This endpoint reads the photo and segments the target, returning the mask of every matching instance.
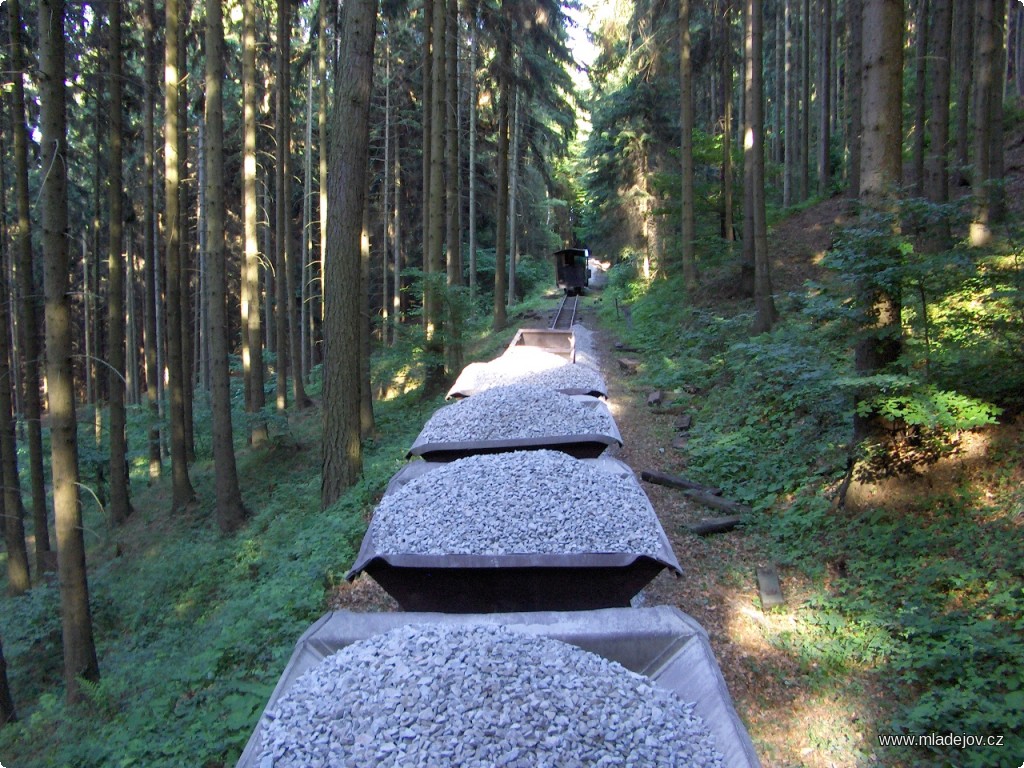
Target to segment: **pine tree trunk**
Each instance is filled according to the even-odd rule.
[[[508,185],[509,101],[510,95],[509,72],[511,68],[511,47],[510,32],[502,30],[498,34],[498,110],[496,176],[496,235],[495,242],[496,252],[494,305],[492,327],[494,331],[502,331],[507,325],[507,317],[505,300],[508,206]]]
[[[974,147],[972,188],[974,199],[973,217],[970,227],[970,241],[973,246],[987,245],[991,239],[991,181],[992,133],[994,128],[989,122],[992,112],[992,104],[997,88],[995,73],[997,39],[996,35],[995,4],[993,0],[977,0],[976,32],[977,36],[977,50],[976,61]]]
[[[431,0],[431,99],[429,130],[430,157],[429,174],[429,195],[426,202],[428,213],[428,227],[425,271],[427,275],[425,288],[424,307],[428,360],[424,393],[428,398],[444,388],[444,361],[443,322],[444,306],[442,285],[446,202],[444,173],[445,167],[446,109],[445,69],[445,41],[446,21],[444,0]]]
[[[145,376],[150,425],[148,437],[150,484],[162,475],[162,458],[160,430],[160,383],[162,376],[159,365],[157,278],[159,273],[155,203],[156,190],[155,171],[156,154],[155,131],[156,68],[155,31],[155,9],[153,0],[145,0],[143,21],[145,57],[144,108],[143,130],[144,134],[144,229],[143,240],[144,276]]]
[[[509,240],[508,265],[507,306],[512,307],[517,301],[516,271],[518,264],[518,220],[517,213],[519,166],[520,112],[520,98],[521,90],[518,85],[514,85],[513,105],[511,119],[511,144],[509,170],[509,185],[508,224]]]
[[[35,538],[35,554],[37,573],[46,570],[52,549],[48,520],[41,423],[39,317],[38,289],[34,275],[28,170],[28,144],[25,114],[23,31],[19,0],[8,0],[7,4],[11,42],[11,67],[14,73],[12,91],[15,180],[17,207],[17,225],[15,233],[18,284],[20,296],[19,329],[23,361],[25,419],[27,423],[33,526]]]
[[[678,15],[680,62],[680,91],[681,105],[680,109],[681,141],[680,151],[681,169],[681,234],[682,268],[684,283],[688,290],[694,290],[699,282],[695,249],[696,239],[694,201],[694,169],[693,146],[694,115],[690,28],[690,0],[679,0]]]
[[[189,98],[188,94],[187,33],[192,0],[179,0],[178,69],[180,80],[179,90],[177,135],[178,145],[178,220],[179,278],[181,283],[179,292],[180,308],[178,315],[181,331],[181,362],[182,420],[184,435],[186,461],[190,465],[195,459],[194,428],[194,380],[191,311],[191,261],[192,251],[189,240],[188,111]]]
[[[990,209],[989,214],[991,223],[1001,223],[1005,220],[1006,208],[1004,178],[1004,153],[1003,106],[1005,94],[1006,37],[1005,33],[1006,13],[1006,0],[994,0],[993,7],[994,39],[996,44],[993,62],[993,87],[990,99],[990,109],[987,121],[990,131],[990,139],[989,178],[991,182],[989,192]]]
[[[976,21],[976,0],[953,0],[957,3],[955,13],[957,23],[954,70],[957,74],[956,99],[957,108],[956,119],[956,136],[955,169],[951,183],[957,187],[970,185],[970,162],[971,97],[974,80]]]
[[[795,202],[795,178],[797,159],[797,134],[796,71],[793,10],[791,4],[797,0],[784,0],[785,56],[785,123],[783,204],[786,208]]]
[[[446,58],[447,102],[447,178],[446,189],[447,211],[446,242],[447,282],[449,286],[460,286],[464,285],[463,272],[462,237],[461,126],[459,59],[459,15],[458,0],[447,0]],[[446,362],[448,370],[456,376],[464,367],[463,335],[463,304],[460,291],[451,291],[448,298],[445,322],[446,326]]]
[[[370,310],[370,282],[371,266],[369,195],[368,190],[364,195],[363,225],[360,241],[360,285],[359,332],[359,355],[358,360],[360,416],[360,438],[365,439],[374,436],[376,428],[372,400],[371,377],[371,356],[372,348]]]
[[[746,184],[750,189],[748,200],[750,205],[744,216],[752,221],[752,234],[754,246],[754,293],[756,312],[753,330],[754,334],[770,331],[778,316],[774,303],[767,247],[767,236],[765,212],[763,85],[762,54],[763,30],[762,0],[746,0],[747,27],[745,37],[746,78],[745,91],[747,122],[745,128],[745,164]]]
[[[468,0],[467,16],[471,29],[469,74],[467,79],[469,86],[469,135],[467,183],[468,187],[468,235],[470,300],[471,312],[476,313],[477,276],[476,177],[477,129],[478,118],[477,111],[477,80],[476,76],[479,42],[479,29],[477,4],[476,0]]]
[[[261,413],[265,404],[263,352],[263,333],[261,323],[260,253],[258,219],[257,176],[257,130],[258,118],[256,72],[256,0],[245,0],[243,7],[242,73],[243,83],[243,203],[244,255],[242,279],[242,322],[248,344],[248,356],[243,355],[243,365],[245,369],[250,413],[257,415]],[[255,448],[260,448],[267,444],[269,438],[267,422],[258,416],[250,422],[250,443]]]
[[[207,299],[210,323],[211,387],[212,429],[218,527],[224,533],[231,533],[241,526],[247,514],[241,499],[234,452],[228,355],[228,320],[226,304],[226,265],[223,188],[224,140],[222,84],[224,80],[224,41],[220,0],[206,0],[206,178],[207,227],[206,240],[208,251]]]
[[[932,0],[933,12],[930,26],[932,71],[933,71],[930,115],[928,123],[929,133],[929,151],[926,161],[926,192],[930,201],[941,204],[948,200],[948,170],[951,72],[950,65],[950,50],[952,26],[952,0]]]
[[[287,338],[289,349],[289,367],[292,375],[293,397],[296,408],[301,410],[310,406],[311,402],[306,394],[302,371],[302,354],[299,331],[301,308],[298,302],[300,291],[296,283],[297,275],[301,269],[301,263],[296,265],[291,196],[291,148],[292,142],[290,104],[291,77],[290,68],[290,42],[291,28],[290,3],[279,3],[279,16],[283,16],[283,20],[279,20],[279,43],[285,46],[283,70],[286,87],[281,86],[284,131],[283,143],[280,147],[283,157],[287,159],[283,188],[286,192],[281,202],[285,226],[278,231],[282,234],[285,245],[282,251],[285,280],[285,300],[283,304],[282,322],[287,321]]]
[[[99,680],[99,669],[93,636],[80,501],[71,314],[69,292],[70,264],[66,234],[68,229],[66,140],[64,4],[58,0],[42,0],[38,3],[41,124],[41,167],[50,169],[43,179],[40,197],[44,279],[47,374],[51,431],[51,466],[58,558],[66,696],[70,705],[82,699],[80,679]]]
[[[863,210],[868,216],[893,212],[896,189],[902,177],[902,86],[904,10],[902,0],[865,0],[863,7],[863,42],[862,167],[860,197]],[[856,371],[863,376],[880,372],[898,359],[901,348],[900,295],[871,281],[861,287],[862,310],[870,320],[855,348]],[[877,427],[870,417],[858,414],[854,417],[854,438],[857,443]],[[882,258],[885,254],[869,254],[875,258]]]
[[[863,61],[863,0],[848,0],[847,10],[849,41],[847,68],[847,88],[849,124],[848,140],[849,150],[849,197],[856,200],[860,197],[861,179],[861,140],[863,132],[862,112],[863,96],[863,83],[862,79]]]
[[[314,363],[320,363],[323,358],[322,350],[323,338],[322,328],[323,318],[323,288],[324,258],[327,251],[328,167],[328,153],[329,141],[327,133],[328,105],[327,44],[328,27],[325,5],[320,3],[318,21],[320,28],[318,40],[317,57],[319,102],[318,106],[319,166],[319,246],[318,258],[315,264],[316,278],[313,282],[315,289],[315,301],[312,314],[314,325]]]
[[[733,242],[734,236],[732,147],[733,79],[732,4],[732,0],[725,0],[722,15],[720,34],[722,49],[721,69],[722,79],[722,149],[722,236],[726,242]]]
[[[17,718],[16,710],[10,690],[7,672],[7,666],[3,651],[2,642],[0,642],[0,728],[9,723],[16,722]]]
[[[289,332],[291,308],[288,271],[288,252],[291,247],[290,186],[289,102],[290,86],[289,70],[290,52],[290,2],[278,2],[277,7],[277,61],[275,101],[275,257],[274,261],[276,356],[276,404],[278,412],[286,411],[288,405],[287,380],[289,369]]]
[[[800,75],[801,79],[800,120],[799,201],[808,199],[810,186],[809,172],[810,166],[810,145],[811,83],[810,32],[810,0],[803,0],[802,4],[801,51],[801,60]]]
[[[328,183],[329,227],[325,268],[325,329],[324,415],[321,502],[324,509],[335,502],[358,478],[362,471],[362,454],[360,441],[359,368],[348,363],[359,356],[360,245],[366,186],[348,180],[366,178],[369,138],[369,111],[373,72],[373,52],[376,33],[376,3],[369,0],[349,0],[344,4],[340,58],[346,68],[344,77],[337,78],[333,110]]]
[[[114,525],[121,525],[131,513],[127,450],[125,391],[125,344],[123,228],[122,201],[122,121],[121,8],[119,3],[110,3],[109,8],[109,36],[110,98],[109,123],[110,135],[108,172],[109,176],[108,321],[108,361],[110,366],[108,388],[110,432],[110,516]]]
[[[912,187],[915,196],[924,197],[924,154],[926,122],[928,59],[928,28],[930,21],[930,12],[928,0],[917,0],[917,17],[915,27],[915,46],[916,50],[914,100],[914,136],[911,154],[911,161],[914,175]]]
[[[821,13],[821,27],[819,31],[819,107],[818,156],[818,195],[824,197],[828,194],[831,183],[830,154],[831,139],[832,83],[832,15],[831,0],[822,0]]]
[[[0,512],[4,520],[4,536],[7,558],[8,594],[21,595],[31,587],[31,579],[24,525],[24,510],[17,467],[17,448],[15,440],[15,422],[12,407],[12,390],[14,382],[10,353],[11,339],[11,298],[7,280],[0,282],[0,465],[3,488],[0,494]],[[0,221],[0,274],[9,275],[9,257],[6,221]],[[0,211],[7,211],[7,182],[4,164],[0,161]],[[0,153],[6,153],[6,142],[0,136]]]
[[[165,7],[166,21],[165,56],[165,249],[167,324],[167,360],[170,402],[169,410],[171,438],[172,484],[172,510],[181,510],[195,503],[195,494],[188,473],[185,388],[183,363],[182,306],[181,224],[179,191],[180,185],[179,138],[179,80],[178,58],[180,23],[178,0],[167,0]]]

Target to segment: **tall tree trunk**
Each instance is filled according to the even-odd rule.
[[[223,148],[223,118],[224,42],[221,0],[207,0],[206,5],[206,181],[208,269],[207,281],[212,385],[211,396],[213,449],[216,481],[217,522],[222,533],[230,533],[240,528],[247,514],[240,493],[234,452],[228,355],[228,318],[226,304],[226,281],[223,182],[224,153]]]
[[[915,28],[915,45],[916,51],[914,87],[914,136],[911,154],[913,173],[913,190],[916,197],[924,197],[924,163],[927,95],[928,55],[928,28],[930,20],[930,10],[928,0],[917,0],[917,10]]]
[[[795,179],[797,160],[797,129],[796,66],[796,54],[794,36],[793,4],[797,0],[784,0],[785,54],[785,127],[784,162],[783,205],[787,207],[793,204],[796,198]]]
[[[976,0],[977,43],[975,96],[974,153],[972,188],[974,200],[974,208],[970,231],[970,242],[976,246],[986,245],[991,239],[991,179],[992,132],[994,128],[989,121],[992,111],[991,102],[997,89],[995,72],[997,39],[997,23],[994,15],[995,5],[994,0]]]
[[[148,437],[150,484],[162,475],[162,457],[160,423],[162,370],[159,365],[159,353],[157,278],[160,270],[158,263],[159,248],[157,235],[155,162],[156,154],[155,127],[155,102],[157,90],[157,54],[155,46],[155,8],[153,0],[145,0],[143,17],[145,58],[144,109],[143,129],[144,135],[144,255],[144,273],[145,373],[150,425]]]
[[[494,331],[501,331],[507,326],[507,317],[505,301],[505,277],[507,246],[508,190],[509,100],[511,93],[511,88],[509,83],[511,66],[511,31],[503,30],[498,32],[498,108],[496,178],[496,254],[494,307],[492,327]]]
[[[279,105],[278,147],[280,158],[278,165],[279,180],[278,193],[278,244],[284,276],[283,300],[278,309],[280,320],[287,332],[285,337],[278,336],[288,344],[288,367],[292,376],[294,406],[299,410],[309,407],[311,402],[306,394],[302,373],[302,355],[299,340],[299,317],[301,312],[297,302],[300,291],[296,285],[296,274],[299,268],[296,261],[293,227],[291,187],[291,156],[292,142],[290,104],[291,78],[290,68],[291,2],[278,3],[278,34],[282,57],[279,88]],[[282,292],[279,288],[278,295],[282,298]]]
[[[9,723],[16,722],[17,718],[16,710],[10,690],[7,673],[7,666],[3,651],[2,642],[0,642],[0,728]]]
[[[289,332],[291,309],[288,274],[289,250],[291,246],[290,185],[290,133],[289,129],[290,61],[290,2],[277,2],[277,55],[275,105],[275,254],[274,267],[275,275],[276,387],[276,403],[279,413],[287,409],[287,380],[289,368]]]
[[[902,86],[904,9],[902,0],[865,0],[863,6],[863,44],[862,165],[860,197],[863,210],[867,216],[893,212],[896,188],[902,178]],[[861,287],[862,310],[867,319],[867,331],[855,345],[855,365],[859,374],[866,375],[881,371],[898,359],[901,348],[900,297],[897,292],[885,289],[872,280]],[[869,434],[875,426],[869,417],[857,414],[854,420],[854,438],[857,443]],[[875,258],[886,258],[889,254],[868,254]]]
[[[376,429],[372,400],[371,377],[371,357],[372,349],[370,307],[370,286],[371,262],[369,202],[368,189],[364,196],[363,224],[360,240],[360,285],[359,332],[359,355],[358,359],[359,377],[360,423],[360,437],[364,439],[374,436]]]
[[[194,381],[191,311],[191,273],[192,250],[189,238],[189,216],[188,129],[188,96],[187,33],[191,12],[191,0],[179,0],[178,70],[179,76],[178,120],[177,127],[178,154],[177,159],[179,164],[178,183],[179,203],[178,207],[179,229],[178,247],[180,257],[178,271],[180,282],[180,306],[179,319],[181,330],[181,384],[183,403],[182,407],[186,460],[190,465],[195,459],[194,426]]]
[[[472,312],[476,312],[477,276],[476,180],[477,126],[478,119],[477,108],[477,80],[476,76],[479,42],[479,26],[477,0],[468,0],[468,11],[467,16],[470,28],[470,57],[468,81],[469,89],[469,135],[467,183],[468,187],[468,234],[470,303]]]
[[[849,124],[848,134],[849,154],[849,197],[856,200],[860,197],[861,179],[861,140],[863,132],[862,114],[863,94],[863,0],[847,0],[847,19],[849,39],[849,47],[847,61],[847,88]]]
[[[446,201],[444,173],[445,168],[446,108],[446,62],[445,49],[446,13],[444,0],[431,0],[431,100],[429,130],[430,157],[429,174],[428,221],[427,246],[425,267],[426,277],[424,307],[428,360],[424,394],[429,397],[444,389],[444,373],[443,318],[444,314],[443,265]]]
[[[265,406],[263,352],[263,334],[261,325],[260,288],[260,260],[257,185],[257,130],[258,120],[256,70],[256,0],[245,0],[243,8],[242,72],[243,86],[243,205],[244,255],[242,282],[242,321],[248,346],[242,353],[249,393],[248,400],[251,414],[259,415]],[[266,420],[256,417],[251,422],[249,440],[254,449],[262,447],[270,440]]]
[[[4,537],[7,554],[8,593],[14,595],[24,594],[31,586],[30,566],[24,527],[24,510],[17,467],[17,452],[14,414],[12,410],[12,391],[14,379],[11,362],[11,297],[6,279],[0,282],[0,463],[3,491],[0,495],[0,512],[4,520]],[[6,219],[0,221],[0,275],[10,275]],[[7,211],[7,182],[4,163],[0,162],[0,211]],[[0,136],[0,156],[6,152],[6,142]]]
[[[383,345],[390,346],[394,338],[391,334],[391,284],[389,277],[391,245],[394,233],[391,208],[392,136],[392,85],[390,40],[386,33],[383,35],[385,47],[383,56],[385,64],[384,153],[382,190],[381,197],[382,264],[381,275],[381,320],[380,339]]]
[[[800,107],[800,121],[799,200],[803,201],[808,198],[810,185],[809,173],[810,165],[810,135],[811,93],[810,24],[811,20],[810,7],[810,0],[802,0],[802,18],[800,50],[801,54],[800,79],[801,86]]]
[[[314,363],[322,361],[323,283],[324,261],[327,250],[328,172],[328,153],[329,141],[327,133],[328,105],[327,37],[328,31],[325,3],[320,3],[318,21],[320,29],[317,52],[318,82],[319,102],[318,106],[319,166],[318,180],[319,186],[319,257],[316,262],[315,301],[312,314],[314,319]]]
[[[518,218],[517,214],[519,169],[520,165],[520,111],[521,89],[518,84],[519,74],[515,79],[510,134],[511,144],[509,170],[509,178],[508,231],[509,235],[507,303],[510,308],[517,300],[516,272],[518,264]]]
[[[38,288],[34,277],[28,170],[28,143],[25,119],[24,62],[20,0],[8,0],[7,4],[11,42],[11,66],[14,73],[12,90],[15,185],[17,204],[17,225],[15,233],[18,284],[20,296],[19,331],[24,363],[24,391],[25,419],[27,423],[33,526],[35,538],[35,553],[37,572],[47,570],[52,549],[48,521],[41,423],[39,318]]]
[[[64,4],[59,0],[42,0],[38,3],[41,122],[41,167],[50,169],[43,179],[40,198],[42,205],[41,225],[45,272],[44,279],[47,375],[51,432],[51,468],[57,542],[66,694],[68,702],[74,705],[83,698],[79,680],[99,680],[99,670],[93,637],[80,500],[71,317],[69,293],[70,264],[67,241],[68,222],[67,195]]]
[[[447,143],[446,196],[447,203],[446,252],[447,280],[449,286],[463,286],[462,229],[461,135],[459,100],[460,87],[459,68],[459,17],[458,0],[447,0],[446,59]],[[446,358],[448,370],[457,375],[464,367],[463,334],[464,319],[461,292],[451,291],[448,296],[446,316]]]
[[[733,114],[733,58],[732,23],[733,0],[725,0],[722,10],[720,37],[722,49],[721,60],[722,90],[722,201],[722,236],[726,242],[734,242],[733,183],[732,154]]]
[[[744,88],[747,120],[745,127],[744,152],[745,184],[750,190],[747,200],[750,206],[745,212],[745,219],[751,219],[754,250],[754,293],[756,313],[753,329],[754,334],[770,331],[778,316],[774,303],[767,246],[764,187],[764,141],[762,45],[763,37],[762,0],[745,0],[747,25],[745,33],[746,80]]]
[[[165,258],[166,279],[168,380],[170,391],[170,420],[172,476],[172,509],[181,510],[195,503],[195,493],[188,474],[185,387],[183,361],[182,306],[181,224],[179,191],[181,164],[179,160],[179,89],[181,76],[179,72],[179,36],[181,28],[179,0],[167,0],[165,5],[166,23],[165,48]]]
[[[976,21],[977,6],[976,0],[954,0],[956,4],[955,16],[957,23],[954,70],[957,74],[956,97],[957,110],[956,115],[956,136],[955,169],[951,183],[956,186],[966,186],[971,182],[968,170],[970,163],[971,94],[974,81]]]
[[[324,435],[323,440],[321,502],[324,509],[334,503],[362,472],[362,454],[360,441],[359,366],[349,364],[359,356],[359,336],[360,244],[362,231],[369,138],[369,111],[373,72],[373,54],[376,31],[376,2],[372,0],[349,0],[344,4],[340,57],[346,68],[345,76],[336,79],[330,151],[330,170],[328,178],[329,232],[325,271]]]
[[[775,12],[775,51],[774,55],[775,69],[775,103],[773,113],[773,161],[780,166],[784,163],[785,106],[786,100],[785,79],[786,55],[784,23],[785,19],[785,0],[775,0],[774,4]],[[740,126],[746,125],[745,107],[741,106]],[[745,63],[744,57],[743,78],[741,82],[741,89],[746,82]],[[744,16],[742,23],[745,30],[746,21]],[[740,98],[740,104],[744,105],[744,99]]]
[[[831,0],[822,0],[821,9],[821,27],[819,31],[819,104],[818,159],[818,195],[824,197],[828,194],[831,183],[830,154],[831,141],[832,81],[832,13]]]
[[[682,267],[684,282],[688,290],[694,290],[698,283],[698,273],[695,249],[696,242],[694,199],[694,169],[693,146],[694,113],[693,98],[693,77],[691,57],[690,18],[690,0],[679,0],[678,11],[678,25],[680,60],[680,91],[681,105],[680,109],[681,141],[680,153],[681,165],[681,233]]]
[[[461,151],[461,131],[457,111],[459,100],[459,37],[458,0],[447,0],[446,58],[447,124],[447,167],[446,171],[447,219],[446,247],[447,279],[449,285],[463,285],[461,175],[460,171]],[[456,338],[460,335],[461,329],[451,328],[448,335]],[[461,347],[456,343],[456,357],[461,362]],[[456,372],[460,372],[462,367],[459,361]]]
[[[989,113],[987,121],[991,133],[990,138],[989,177],[992,182],[989,189],[990,219],[991,223],[1000,223],[1004,221],[1006,212],[1004,177],[1004,153],[1003,106],[1005,94],[1006,37],[1005,33],[1006,13],[1006,0],[995,0],[993,7],[994,38],[996,43],[993,64],[993,87],[989,102]]]
[[[125,377],[124,258],[122,245],[124,241],[122,205],[123,190],[122,177],[122,124],[121,3],[109,3],[109,61],[110,75],[109,146],[108,307],[108,361],[110,365],[108,387],[110,434],[110,516],[115,526],[123,523],[132,511],[130,499],[130,479],[127,469],[127,446],[125,394],[126,388]]]
[[[948,200],[948,183],[950,100],[950,51],[952,24],[952,0],[933,0],[933,12],[930,28],[933,71],[930,115],[928,123],[929,133],[929,151],[926,160],[926,191],[930,201],[941,204]],[[948,236],[948,225],[945,232]]]

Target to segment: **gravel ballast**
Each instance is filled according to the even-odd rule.
[[[503,626],[433,624],[403,627],[350,645],[304,673],[265,716],[260,768],[290,768],[294,766],[560,766],[720,766],[724,763],[705,724],[693,712],[693,705],[616,663],[555,639],[525,635]]]
[[[372,538],[376,554],[481,554],[496,555],[521,554],[630,553],[658,558],[664,554],[664,535],[650,503],[635,478],[612,475],[557,451],[535,450],[473,456],[454,461],[414,479],[379,502],[366,535]]]
[[[542,386],[517,384],[494,388],[438,409],[425,424],[417,439],[417,443],[444,443],[550,437],[568,435],[618,435],[618,430],[607,410],[590,407],[570,396]]]
[[[607,393],[607,386],[599,371],[594,367],[578,363],[570,363],[558,355],[536,347],[518,346],[509,349],[500,357],[485,363],[473,363],[465,367],[449,392],[449,396],[462,395],[476,395],[495,387],[513,384],[531,384],[545,387],[549,389]]]

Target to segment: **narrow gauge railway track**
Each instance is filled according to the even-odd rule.
[[[550,330],[571,330],[575,321],[579,299],[579,295],[572,295],[566,294],[563,297],[555,316],[550,325]]]

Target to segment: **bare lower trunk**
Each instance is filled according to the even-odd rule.
[[[28,144],[25,120],[25,99],[23,79],[24,60],[22,38],[20,0],[8,0],[7,6],[11,39],[11,64],[15,74],[13,80],[13,126],[17,220],[15,235],[18,285],[20,296],[19,331],[24,363],[24,403],[28,440],[33,526],[35,538],[35,553],[37,572],[47,569],[51,546],[44,472],[41,422],[39,318],[39,290],[34,277],[28,170]]]
[[[99,670],[93,637],[80,502],[71,315],[69,293],[70,266],[66,235],[68,227],[67,211],[64,5],[58,0],[40,0],[38,10],[40,37],[40,87],[42,142],[42,167],[50,169],[44,178],[40,198],[42,205],[42,242],[45,270],[44,278],[47,374],[51,431],[51,465],[58,554],[64,660],[64,677],[68,702],[77,703],[81,698],[80,679],[99,680]]]
[[[338,79],[334,103],[330,152],[328,252],[325,265],[325,334],[324,425],[321,502],[324,509],[334,503],[358,478],[362,471],[362,455],[360,439],[359,368],[347,363],[359,356],[360,239],[363,227],[365,185],[349,181],[365,178],[368,160],[370,95],[372,90],[374,40],[376,33],[376,3],[369,0],[348,0],[344,6],[340,58],[346,63],[345,77]]]
[[[213,447],[216,481],[217,521],[221,532],[230,533],[239,528],[247,515],[240,493],[234,452],[228,355],[226,292],[223,181],[223,113],[221,85],[224,79],[224,43],[220,0],[207,0],[206,59],[206,139],[207,229],[206,242],[209,249],[208,259],[207,296],[210,322],[211,392]]]

